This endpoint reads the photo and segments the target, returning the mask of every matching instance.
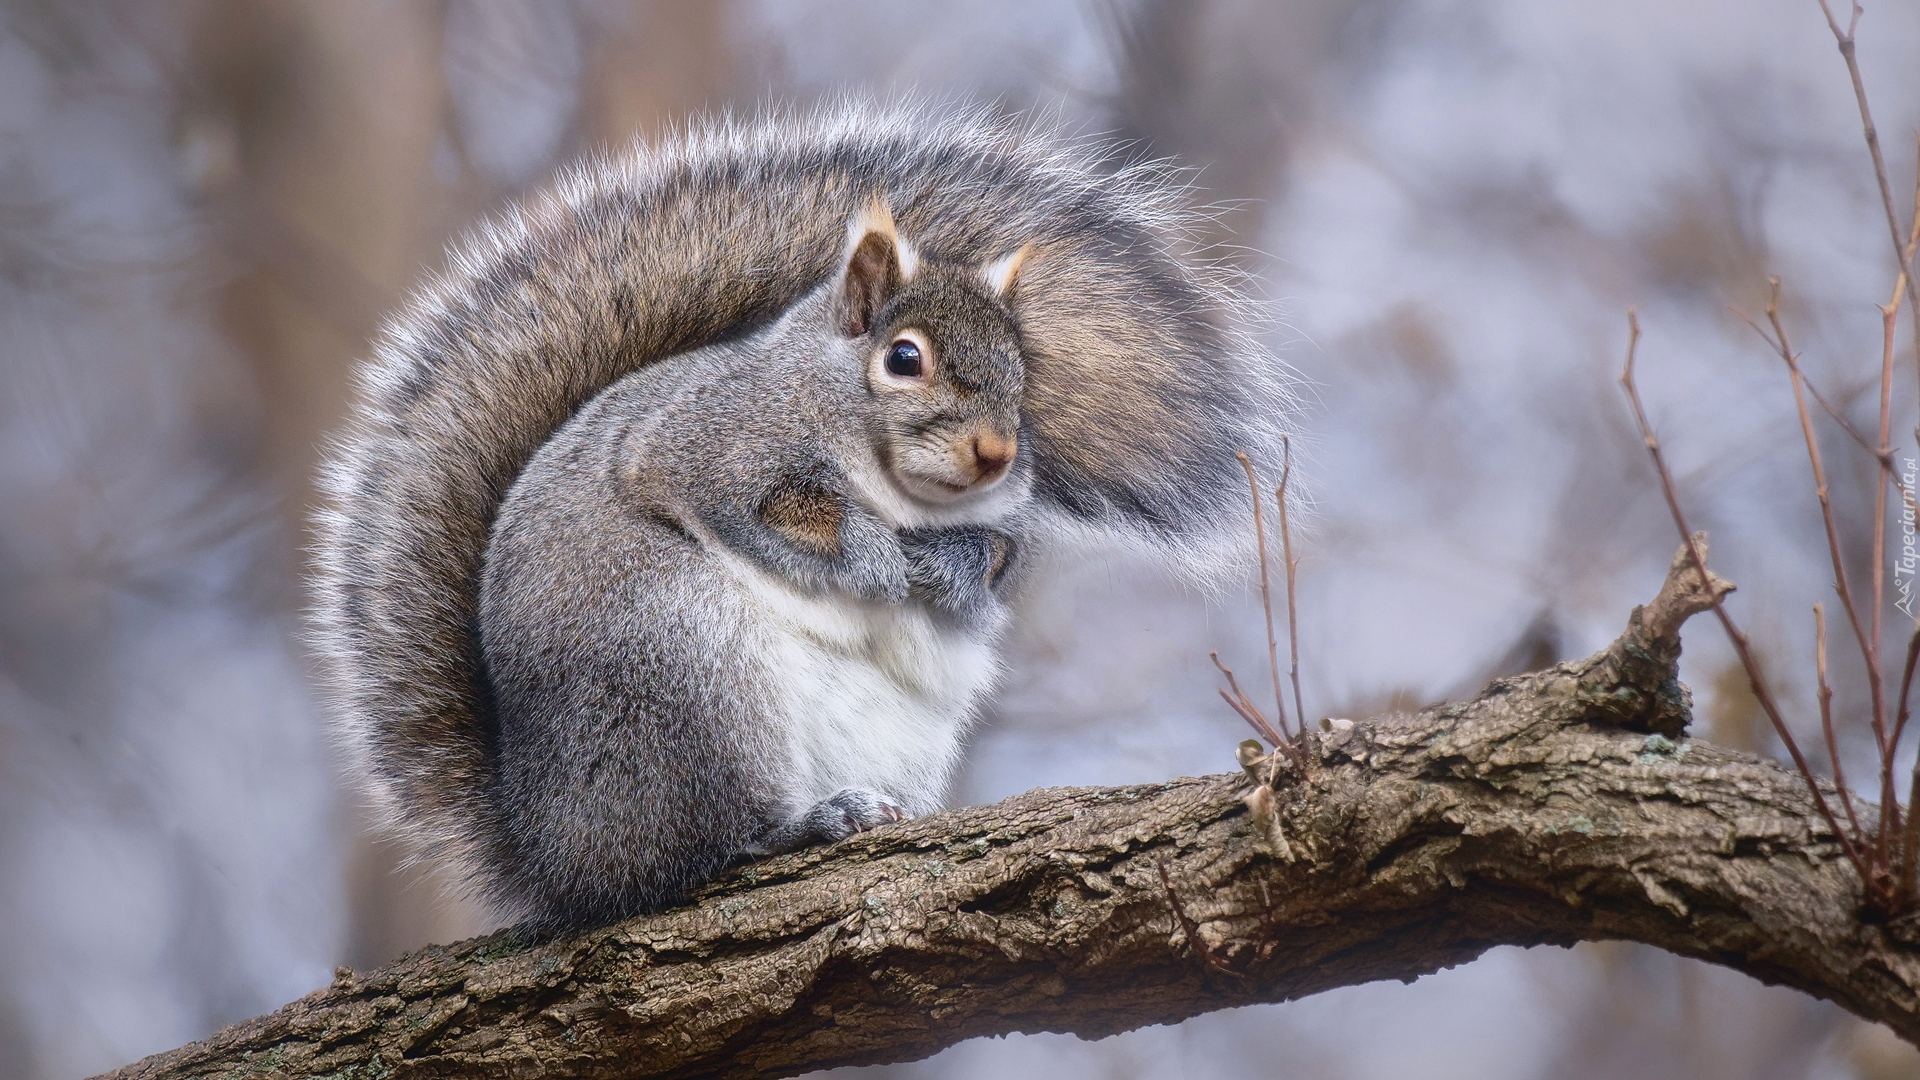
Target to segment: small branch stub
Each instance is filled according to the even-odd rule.
[[[1678,653],[1680,627],[1689,617],[1712,609],[1726,594],[1735,591],[1735,586],[1714,574],[1706,566],[1709,547],[1707,533],[1694,532],[1680,547],[1671,563],[1666,579],[1654,600],[1639,610],[1638,622],[1652,642],[1671,647]]]

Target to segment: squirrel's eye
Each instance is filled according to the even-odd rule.
[[[922,353],[919,347],[911,341],[902,339],[892,344],[885,358],[885,368],[890,375],[906,378],[918,378],[923,374],[924,368]]]

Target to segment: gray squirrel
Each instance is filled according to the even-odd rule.
[[[1285,384],[1240,330],[1241,293],[1186,245],[1194,220],[1170,171],[1153,166],[1107,169],[1097,149],[975,113],[848,104],[716,123],[623,157],[590,162],[456,251],[450,269],[389,322],[330,465],[319,533],[315,636],[338,697],[342,740],[386,824],[453,865],[501,913],[546,931],[589,925],[671,905],[739,860],[824,842],[936,808],[971,721],[999,673],[998,644],[1022,584],[1065,557],[1131,546],[1189,561],[1216,557],[1247,496],[1234,451],[1269,452],[1284,414]]]

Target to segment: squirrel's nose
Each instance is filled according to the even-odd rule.
[[[1018,448],[1017,436],[988,431],[975,434],[972,439],[971,447],[977,481],[995,477],[1006,469],[1016,457]]]

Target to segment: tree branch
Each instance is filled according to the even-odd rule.
[[[257,1077],[777,1077],[833,1065],[913,1060],[971,1036],[1044,1029],[1095,1037],[1236,1005],[1283,1000],[1380,978],[1408,979],[1474,958],[1492,946],[1635,940],[1803,989],[1920,1040],[1920,931],[1860,920],[1860,885],[1799,777],[1767,761],[1684,738],[1689,694],[1675,679],[1679,624],[1728,585],[1703,585],[1684,548],[1658,600],[1634,613],[1621,639],[1588,659],[1493,683],[1476,700],[1304,734],[1305,763],[1280,769],[1273,788],[1249,785],[1267,769],[1135,787],[1050,789],[886,827],[834,846],[763,861],[706,890],[693,905],[563,940],[526,944],[511,932],[413,954],[375,973],[341,972],[334,984],[269,1015],[108,1074],[116,1078]]]

